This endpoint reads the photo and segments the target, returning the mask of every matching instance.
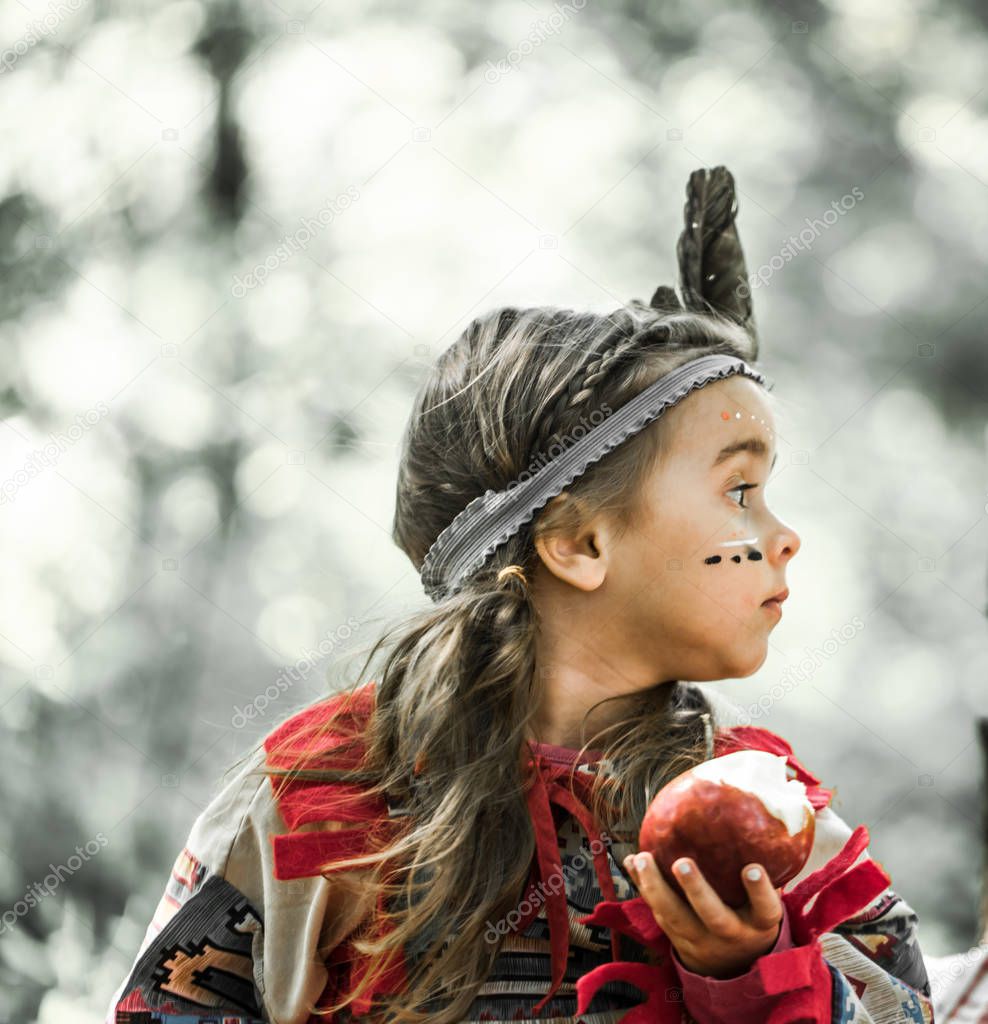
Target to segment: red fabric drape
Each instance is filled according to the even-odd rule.
[[[669,943],[641,898],[617,902],[605,841],[588,806],[594,773],[578,771],[539,751],[547,745],[529,744],[526,766],[529,772],[526,798],[537,845],[527,896],[543,892],[550,934],[551,974],[548,992],[533,1008],[538,1014],[558,989],[564,977],[569,953],[569,923],[564,878],[553,805],[572,815],[582,827],[590,844],[597,880],[604,898],[592,914],[579,920],[611,928],[612,962],[596,968],[577,981],[581,1014],[598,986],[615,976],[631,981],[648,994],[647,1002],[623,1017],[623,1024],[650,1021],[680,1022],[675,1004],[665,1001],[666,988],[678,988],[678,977],[668,957]],[[271,778],[272,789],[289,832],[272,837],[275,878],[288,879],[332,873],[335,860],[363,854],[397,833],[400,819],[389,819],[386,801],[367,797],[357,785]],[[374,682],[357,689],[351,698],[341,695],[312,705],[281,724],[264,741],[269,767],[292,768],[301,755],[335,767],[359,765],[363,757],[362,731],[374,705]],[[859,866],[838,884],[822,868],[784,898],[792,904],[794,938],[807,942],[836,914],[851,913],[867,901],[860,898],[877,883],[874,864]],[[786,757],[790,775],[806,783],[808,797],[816,809],[828,805],[832,795],[794,756],[788,743],[768,730],[745,725],[716,733],[714,756],[742,749],[763,749]],[[320,1009],[353,985],[368,967],[345,940],[329,957],[330,980],[318,1003]],[[355,1015],[368,1012],[374,994],[400,991],[406,980],[404,963],[399,959],[392,963],[384,979],[353,1008]],[[620,961],[620,932],[658,951],[659,966]],[[790,980],[793,971],[808,970],[805,948],[778,953],[764,969],[770,983],[783,962]],[[813,894],[806,886],[826,882],[837,887],[818,900],[812,912],[803,915],[802,907]],[[355,824],[337,831],[302,831],[301,826],[321,821]],[[538,912],[538,897],[531,912],[519,919],[513,930],[522,932]],[[328,1024],[328,1018],[313,1014],[309,1024]],[[332,732],[325,732],[325,724],[333,713],[337,715]],[[848,841],[845,853],[862,833],[863,826]]]

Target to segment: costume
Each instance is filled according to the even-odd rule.
[[[761,727],[733,726],[715,733],[715,756],[748,746],[786,756],[790,776],[802,780],[817,814],[817,837],[809,863],[783,891],[787,917],[775,947],[738,978],[717,981],[690,973],[671,955],[668,941],[620,868],[624,846],[600,843],[582,800],[573,801],[560,781],[576,752],[544,744],[531,744],[529,804],[535,822],[538,848],[527,893],[543,893],[530,913],[513,922],[490,977],[464,1020],[660,1024],[758,1024],[934,1021],[925,969],[916,938],[918,918],[867,851],[867,828],[849,829],[830,807],[831,794],[797,759],[786,741]],[[368,800],[353,786],[293,780],[275,800],[276,781],[245,772],[230,782],[196,821],[128,978],[115,995],[106,1024],[256,1024],[317,1024],[321,1017],[309,1013],[352,982],[363,966],[347,943],[347,936],[373,909],[350,878],[332,872],[332,860],[365,849],[371,827],[388,832],[401,817],[401,808]],[[261,759],[276,768],[312,746],[318,728],[338,705],[339,697],[319,702],[291,717],[268,736]],[[361,687],[341,728],[320,740],[322,751],[331,752],[373,709],[374,683]],[[397,962],[379,992],[400,991],[405,965]],[[573,777],[587,779],[603,764],[590,751]],[[555,873],[565,881],[565,891],[543,883]],[[370,1010],[370,998],[354,1010]],[[529,1015],[540,1001],[542,1014]]]
[[[816,841],[809,862],[784,892],[785,918],[776,945],[740,977],[717,981],[687,972],[620,864],[629,847],[603,841],[586,803],[594,772],[610,770],[598,752],[589,752],[573,775],[574,793],[565,784],[575,751],[530,743],[525,794],[536,837],[536,851],[515,921],[490,923],[503,939],[497,962],[464,1020],[602,1024],[752,1024],[933,1022],[929,985],[916,938],[917,915],[890,887],[888,875],[867,855],[867,828],[849,829],[829,806],[831,794],[795,757],[787,742],[767,730],[736,725],[713,736],[714,757],[749,746],[785,756],[792,776],[804,782],[817,815]],[[355,928],[384,908],[370,905],[357,871],[335,872],[332,864],[403,828],[403,810],[352,785],[294,780],[289,784],[250,774],[263,763],[288,769],[302,752],[359,765],[361,732],[374,707],[374,683],[358,689],[328,735],[321,728],[331,712],[342,710],[338,696],[313,704],[273,730],[256,759],[224,788],[195,823],[130,973],[114,997],[106,1024],[257,1024],[315,1024],[324,1018],[309,1012],[351,989],[366,967],[350,943]],[[710,355],[684,364],[649,387],[522,483],[478,496],[442,531],[421,565],[426,591],[437,601],[451,595],[541,506],[594,462],[695,388],[737,372],[764,383],[762,374],[732,356]],[[749,293],[744,291],[744,264],[736,234],[733,181],[724,167],[692,174],[679,253],[684,305],[728,312],[754,334]],[[374,997],[402,991],[408,964],[397,957],[377,989],[352,1008],[356,1019],[371,1013]],[[660,286],[650,303],[658,310],[680,307],[674,291]],[[498,584],[519,573],[506,566],[497,575]]]

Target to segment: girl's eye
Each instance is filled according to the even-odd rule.
[[[730,489],[727,493],[730,494],[737,492],[741,492],[741,498],[737,502],[738,506],[742,508],[750,507],[744,503],[744,491],[757,487],[757,484],[742,484]]]

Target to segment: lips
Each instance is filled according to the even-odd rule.
[[[766,599],[762,604],[766,604],[770,601],[776,601],[781,605],[789,595],[789,588],[784,588],[784,589]]]

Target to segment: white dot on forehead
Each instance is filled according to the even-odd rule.
[[[760,417],[758,417],[754,414],[750,414],[751,419],[757,419],[759,423],[766,427],[770,435],[774,432],[772,428],[767,421]],[[722,420],[726,421],[730,419],[730,413],[723,409],[720,414]],[[734,415],[734,419],[741,419],[742,415],[741,411],[736,411]]]

